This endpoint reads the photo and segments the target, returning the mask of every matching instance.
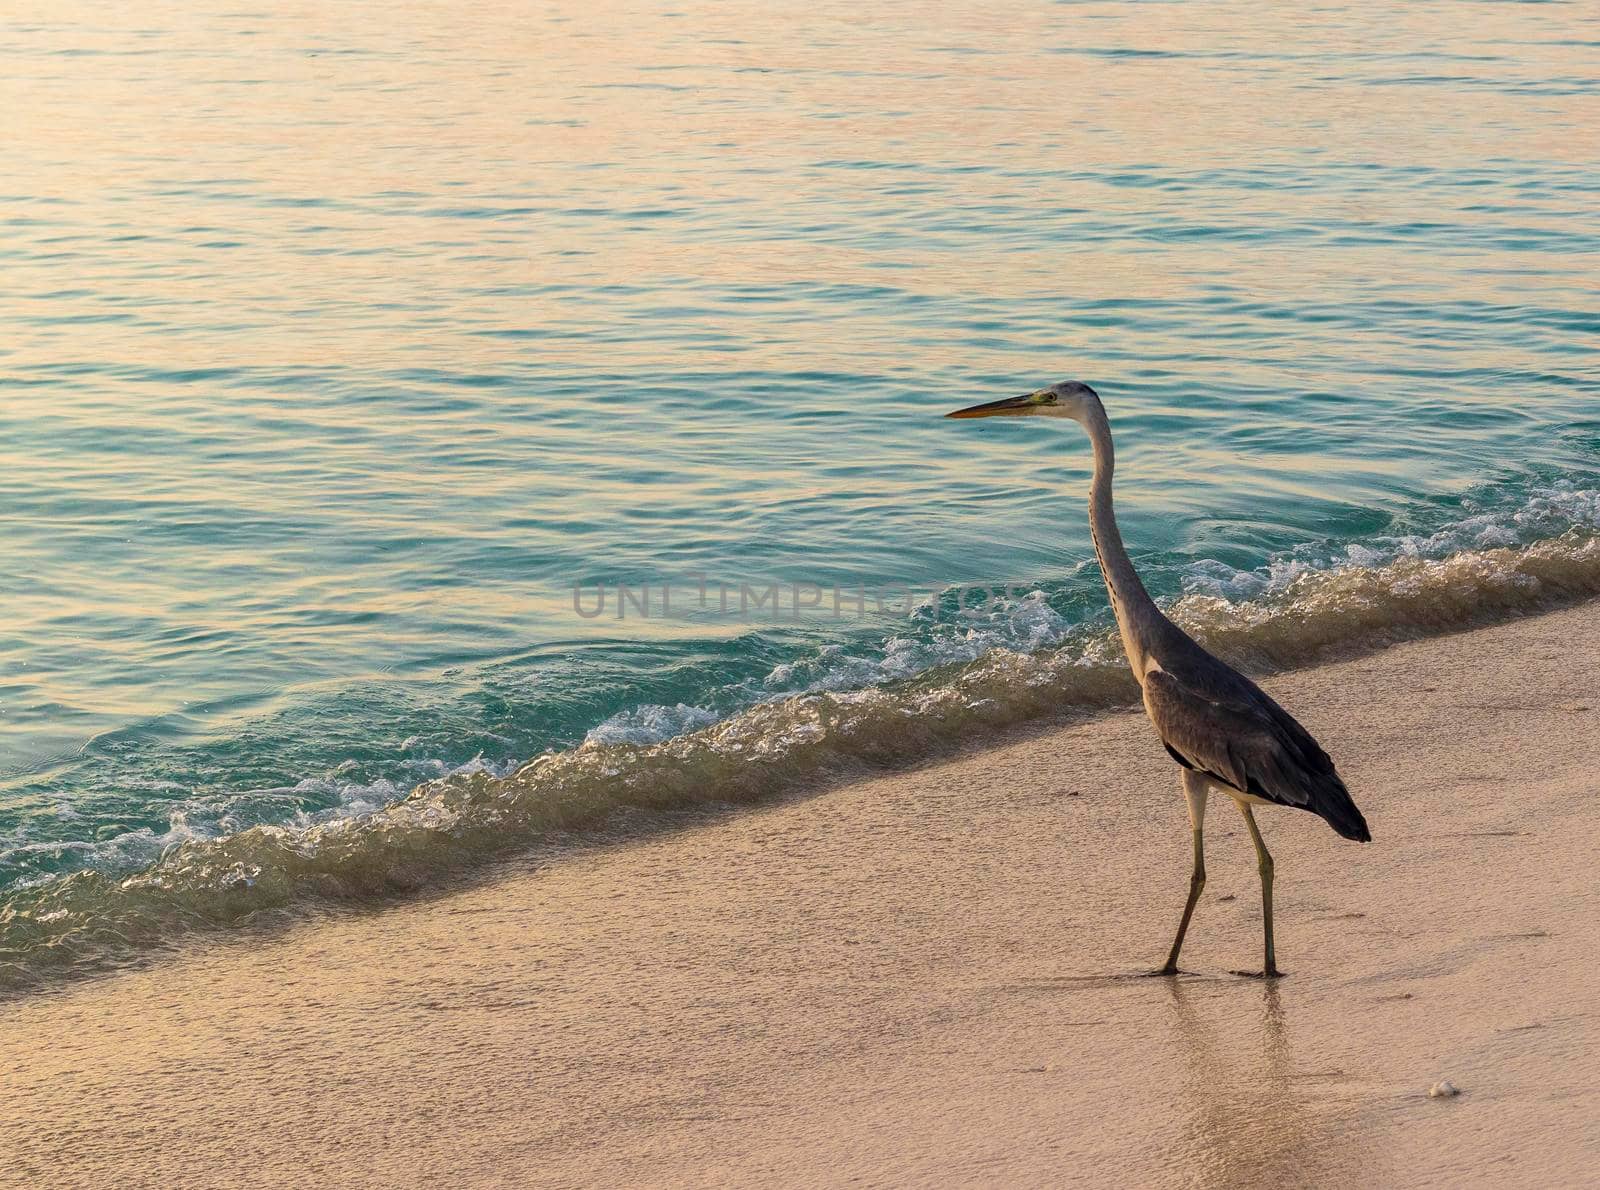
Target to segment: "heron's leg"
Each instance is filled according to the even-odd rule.
[[[1270,978],[1280,976],[1275,964],[1272,890],[1274,874],[1274,863],[1254,818],[1251,806],[1240,800],[1239,805],[1245,819],[1258,856],[1258,867],[1261,883],[1264,930],[1264,976]]]
[[[1185,795],[1191,822],[1193,843],[1193,866],[1188,897],[1174,940],[1165,964],[1156,974],[1161,975],[1174,975],[1178,973],[1177,964],[1182,945],[1196,905],[1206,882],[1203,845],[1203,821],[1207,797],[1207,786],[1204,780],[1188,770],[1183,770],[1180,780]]]

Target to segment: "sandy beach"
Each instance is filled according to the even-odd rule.
[[[248,933],[147,969],[79,984],[0,1007],[0,1178],[9,1184],[674,1185],[704,1184],[1584,1185],[1600,1171],[1600,1096],[1593,1079],[1600,817],[1594,796],[1600,619],[1593,604],[1276,678],[1266,683],[1332,750],[1373,827],[1371,846],[1344,843],[1312,815],[1269,809],[1261,821],[1277,859],[1281,981],[1269,984],[1228,973],[1260,962],[1256,872],[1243,822],[1226,802],[1210,811],[1207,886],[1177,980],[1139,978],[1161,958],[1186,888],[1188,835],[1172,766],[1139,714],[1127,711],[1061,730],[1016,734],[953,760],[768,806],[685,817],[678,828],[525,860],[468,889],[374,913],[326,916],[269,936]],[[1462,1090],[1453,1100],[1427,1096],[1441,1078]]]

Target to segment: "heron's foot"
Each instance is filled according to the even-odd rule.
[[[1229,973],[1239,977],[1255,979],[1277,979],[1283,977],[1287,974],[1274,967],[1269,967],[1262,971],[1233,970]]]
[[[1170,963],[1159,969],[1150,971],[1143,973],[1145,977],[1174,977],[1185,973],[1181,971],[1176,965]]]

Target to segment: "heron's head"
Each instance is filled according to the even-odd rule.
[[[1090,403],[1098,403],[1098,395],[1088,385],[1075,381],[1062,381],[1026,394],[971,406],[946,414],[948,418],[967,418],[1039,416],[1063,417],[1081,420]]]

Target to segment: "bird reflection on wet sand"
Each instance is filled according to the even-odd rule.
[[[1369,1166],[1373,1154],[1338,1145],[1341,1085],[1349,1082],[1344,1071],[1320,1066],[1313,1055],[1297,1055],[1281,989],[1271,981],[1242,990],[1237,983],[1181,979],[1169,981],[1171,1048],[1179,1060],[1173,1109],[1186,1119],[1171,1161],[1188,1169],[1204,1187],[1325,1184],[1340,1177],[1367,1184],[1376,1172]],[[1245,1007],[1255,990],[1261,997],[1258,1013]]]

